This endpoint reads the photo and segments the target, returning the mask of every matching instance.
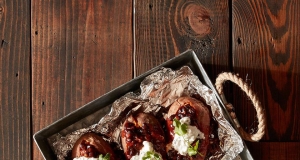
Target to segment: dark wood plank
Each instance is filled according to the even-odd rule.
[[[0,96],[0,116],[0,159],[6,160],[19,159],[31,159],[31,138],[30,117],[31,113],[30,106],[30,9],[29,11],[30,4],[29,0],[21,1],[23,0],[0,0]]]
[[[33,77],[32,84],[32,97],[33,105],[32,109],[33,127],[34,132],[38,131],[86,103],[98,97],[116,87],[126,82],[132,78],[132,48],[133,44],[132,35],[132,2],[116,0],[102,1],[92,0],[88,1],[74,0],[55,0],[53,1],[32,1],[32,73]],[[34,145],[33,155],[34,159],[42,159],[37,147]]]
[[[252,155],[255,160],[264,160],[268,159],[273,160],[299,160],[300,156],[300,151],[299,153],[300,147],[300,142],[262,142],[254,143],[248,142],[247,145]]]
[[[181,0],[177,1],[165,0],[151,0],[139,1],[135,0],[135,37],[136,47],[135,58],[136,74],[138,75],[154,67],[188,49],[193,49],[197,54],[213,81],[217,74],[225,70],[229,70],[229,20],[228,1],[224,0],[203,0],[191,1]]]
[[[300,48],[299,16],[300,3],[296,0],[282,0],[274,1],[268,0],[264,1],[240,0],[238,1],[233,1],[233,62],[234,72],[239,73],[241,77],[247,80],[257,94],[265,109],[267,117],[267,131],[264,140],[269,141],[300,141],[300,121],[298,117],[300,114],[299,106],[300,100],[298,96],[300,92],[299,84],[300,80],[300,69],[299,64],[300,58],[299,54]],[[235,99],[234,104],[239,118],[243,126],[247,127],[249,131],[255,131],[256,122],[255,117],[256,114],[250,102],[238,88],[234,88]]]

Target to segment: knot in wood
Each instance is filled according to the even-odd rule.
[[[188,19],[188,23],[192,30],[198,35],[206,35],[210,33],[211,29],[211,21],[210,16],[208,12],[204,7],[194,4],[189,4],[185,9],[184,13],[184,17]]]
[[[201,38],[207,35],[211,32],[212,24],[210,12],[204,7],[199,3],[195,2],[187,1],[189,2],[185,1],[181,3],[180,2],[180,6],[175,7],[179,9],[176,13],[180,13],[175,15],[175,19],[177,20],[177,24],[176,25],[179,30],[181,35],[183,35],[194,38]]]

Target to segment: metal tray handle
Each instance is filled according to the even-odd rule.
[[[260,102],[257,97],[243,80],[236,75],[228,72],[223,72],[225,73],[222,73],[217,77],[215,85],[217,90],[221,97],[228,111],[236,126],[237,127],[240,134],[243,139],[249,141],[259,141],[263,136],[265,132],[265,129],[266,123],[264,110],[263,110]],[[247,95],[251,100],[257,113],[258,123],[258,129],[256,133],[252,134],[247,133],[240,125],[235,114],[233,105],[227,102],[225,96],[223,92],[223,83],[228,80],[238,85]]]

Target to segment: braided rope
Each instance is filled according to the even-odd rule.
[[[229,80],[238,85],[247,95],[251,100],[255,108],[257,113],[258,123],[258,131],[254,134],[250,134],[245,131],[240,125],[237,119],[233,109],[234,109],[232,105],[228,103],[229,104],[225,104],[227,109],[236,125],[239,131],[242,138],[249,141],[258,141],[261,139],[265,132],[265,123],[266,123],[264,111],[262,108],[261,104],[257,97],[243,80],[236,75],[229,73],[226,72],[221,74],[217,77],[215,85],[218,92],[221,96],[223,93],[223,85],[222,85],[225,81]]]

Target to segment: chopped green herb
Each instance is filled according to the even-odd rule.
[[[187,124],[182,123],[178,120],[175,118],[173,120],[174,131],[176,135],[177,134],[180,136],[182,136],[187,133]],[[188,154],[189,156],[193,156],[198,154],[203,157],[203,155],[202,154],[198,152],[199,142],[199,140],[197,140],[195,146],[191,146],[190,144],[190,147],[188,149]],[[187,142],[188,144],[188,140],[186,140]]]
[[[104,156],[104,158],[102,154],[99,155],[99,160],[110,160],[110,154],[108,153]]]
[[[180,121],[178,121],[175,117],[173,120],[173,125],[175,129],[175,131],[174,129],[175,133],[181,136],[187,133],[187,124],[181,124]]]
[[[188,155],[191,156],[196,155],[198,152],[199,141],[198,139],[194,147],[192,146],[191,145],[188,149]]]
[[[155,153],[154,156],[156,159],[160,159],[160,158],[159,154]]]
[[[160,155],[154,152],[150,151],[149,151],[145,153],[147,154],[141,159],[143,160],[152,159],[150,158],[155,158],[156,160],[160,160],[161,159]]]
[[[198,150],[199,142],[199,141],[198,139],[194,147],[194,150]]]
[[[194,148],[189,147],[188,150],[188,155],[191,156],[196,155],[198,152],[193,149]]]

